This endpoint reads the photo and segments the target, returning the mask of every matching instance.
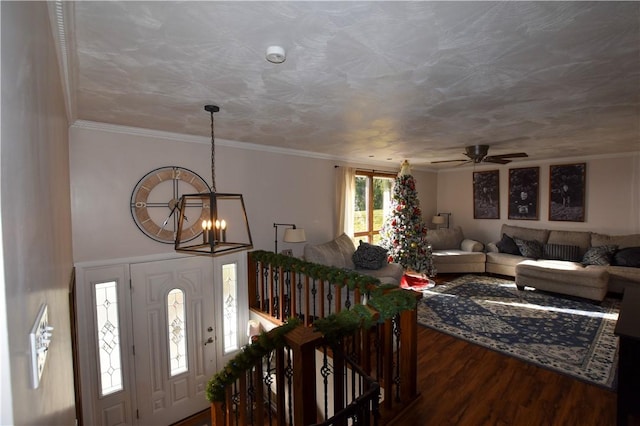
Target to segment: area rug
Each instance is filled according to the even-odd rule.
[[[417,291],[426,289],[434,287],[435,285],[434,281],[427,278],[424,278],[413,275],[408,274],[404,274],[400,282],[400,286],[403,288]]]
[[[613,390],[615,390],[618,349],[618,338],[613,334],[618,315],[620,302],[615,299],[607,299],[600,305],[581,300],[561,297],[532,290],[518,291],[513,281],[483,276],[465,275],[450,282],[422,291],[424,296],[418,307],[418,322],[425,326],[465,340],[570,376]]]

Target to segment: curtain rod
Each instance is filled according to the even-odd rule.
[[[370,172],[374,173],[393,174],[397,174],[397,171],[388,171],[372,169],[356,168],[356,171]],[[343,166],[338,165],[334,165],[334,168],[343,167]]]

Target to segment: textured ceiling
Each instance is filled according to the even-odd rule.
[[[213,102],[222,108],[216,116],[216,138],[307,151],[344,159],[398,163],[406,157],[419,166],[430,166],[431,161],[461,159],[466,145],[490,144],[489,156],[523,150],[537,160],[553,158],[640,151],[640,2],[387,2],[78,2],[65,4],[64,42],[68,51],[69,91],[74,119],[205,136],[209,135],[209,117],[202,105]],[[286,48],[286,62],[278,65],[265,61],[265,50],[274,43]]]

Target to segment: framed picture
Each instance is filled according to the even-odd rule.
[[[568,221],[583,222],[585,219],[585,209],[586,163],[576,163],[578,164],[556,165],[551,165],[550,169],[549,210],[549,221]]]
[[[499,170],[491,171],[473,172],[474,219],[500,219],[499,173]]]
[[[281,254],[287,256],[293,256],[293,254],[292,249],[285,249],[281,251]]]
[[[528,168],[519,168],[509,169],[509,198],[508,219],[519,220],[538,220],[539,178],[539,167],[530,167]]]

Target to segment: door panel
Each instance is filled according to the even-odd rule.
[[[79,364],[83,412],[82,421],[84,425],[115,426],[135,423],[132,401],[135,393],[135,382],[131,380],[132,346],[130,327],[129,271],[127,265],[111,265],[79,270],[76,291],[78,315],[78,324]],[[104,314],[111,307],[109,314]]]
[[[196,256],[165,261],[135,264],[131,265],[132,293],[132,311],[135,352],[135,371],[137,390],[138,424],[171,424],[210,406],[205,396],[207,382],[215,372],[215,344],[206,344],[210,337],[215,341],[215,332],[213,301],[213,262],[211,258]],[[171,373],[171,348],[174,344],[174,366],[183,363],[186,357],[186,367],[184,372]],[[184,351],[175,348],[184,340]],[[168,296],[172,290],[181,297]]]

